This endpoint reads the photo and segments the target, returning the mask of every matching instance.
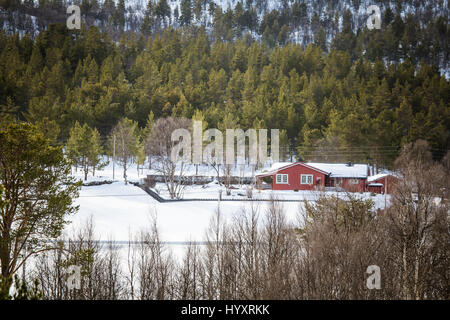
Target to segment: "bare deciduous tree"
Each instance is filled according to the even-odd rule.
[[[183,259],[176,260],[160,239],[155,218],[149,231],[142,232],[135,240],[137,244],[128,250],[128,269],[134,272],[126,278],[107,246],[101,255],[100,248],[92,240],[92,232],[83,231],[84,236],[64,247],[71,253],[57,252],[38,262],[38,274],[47,299],[116,299],[122,297],[144,299],[448,299],[449,263],[449,227],[447,199],[441,193],[449,187],[445,167],[431,160],[425,143],[419,142],[404,151],[397,161],[398,183],[394,186],[390,206],[385,210],[376,210],[372,201],[350,193],[340,197],[319,193],[316,200],[300,207],[299,223],[287,219],[283,206],[273,198],[262,211],[260,202],[250,202],[229,219],[225,220],[219,205],[205,236],[205,245],[188,244]],[[82,291],[74,295],[62,287],[64,277],[62,268],[68,262],[82,263],[91,275],[85,274]],[[367,268],[371,265],[379,265],[381,273],[381,290],[367,289]],[[100,271],[101,265],[106,271]]]
[[[157,161],[155,165],[155,170],[162,175],[168,191],[172,199],[181,197],[184,187],[184,172],[186,164],[181,158],[180,161],[174,161],[171,156],[172,154],[172,150],[176,144],[176,142],[172,140],[172,133],[178,129],[189,129],[190,127],[191,121],[185,118],[175,118],[169,117],[167,118],[160,118],[153,124],[151,132],[147,141],[147,149],[153,154]]]
[[[127,118],[123,118],[125,119],[120,120],[113,130],[110,137],[110,145],[111,151],[115,148],[116,155],[116,159],[122,164],[123,168],[123,176],[126,184],[128,183],[127,176],[127,169],[129,165],[133,158],[138,155],[139,147],[138,128],[137,123]]]
[[[401,288],[400,298],[405,299],[444,298],[448,294],[448,282],[449,278],[448,269],[450,263],[448,254],[449,250],[449,230],[448,205],[442,197],[442,191],[449,188],[447,174],[442,165],[433,161],[426,142],[421,140],[407,146],[395,163],[400,176],[393,189],[391,204],[387,211],[387,220],[386,229],[389,233],[392,248],[391,250],[394,266],[400,278]]]
[[[58,241],[59,249],[44,253],[37,258],[34,271],[31,275],[39,280],[43,293],[44,299],[63,299],[86,300],[114,300],[127,297],[126,284],[124,281],[118,254],[118,248],[111,240],[104,245],[100,244],[98,240],[94,238],[94,226],[91,218],[76,234],[69,239],[62,238]],[[81,271],[80,286],[79,288],[72,289],[68,287],[67,282],[70,275],[67,272],[72,265],[79,266]]]

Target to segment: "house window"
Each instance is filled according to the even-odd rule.
[[[349,183],[353,185],[355,185],[359,184],[359,183],[358,179],[350,179]]]
[[[279,184],[288,184],[288,174],[277,174],[276,177],[276,183]]]
[[[302,174],[301,177],[301,184],[309,184],[309,185],[313,184],[313,175],[306,174]]]

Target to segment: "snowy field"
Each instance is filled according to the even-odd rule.
[[[83,187],[76,202],[80,207],[79,212],[69,218],[72,223],[67,226],[65,232],[69,236],[84,227],[91,218],[94,224],[95,239],[102,241],[116,241],[119,248],[119,255],[123,265],[126,265],[127,254],[128,250],[127,241],[133,240],[140,231],[150,230],[153,219],[156,219],[160,240],[166,243],[173,256],[178,259],[182,258],[190,241],[200,244],[205,240],[205,234],[219,206],[221,221],[229,221],[244,208],[253,205],[259,206],[262,218],[269,202],[250,202],[246,201],[226,202],[219,203],[214,201],[204,202],[193,201],[185,202],[159,203],[138,187],[130,184],[126,185],[121,181],[106,185]],[[301,203],[291,202],[283,204],[288,220],[294,223],[296,222]]]
[[[155,200],[141,189],[131,184],[124,185],[122,168],[116,165],[115,170],[115,179],[113,183],[96,186],[83,186],[76,204],[80,206],[78,213],[68,219],[73,222],[65,229],[68,233],[72,230],[80,227],[92,218],[95,228],[97,239],[102,240],[129,241],[130,235],[151,227],[152,220],[155,216],[162,241],[176,243],[188,241],[203,241],[206,230],[218,207],[220,207],[221,217],[225,222],[230,219],[244,208],[254,205],[259,206],[260,213],[263,217],[268,205],[265,201],[254,202],[246,201],[223,201],[219,203],[215,201],[195,201],[160,203]],[[218,199],[219,190],[223,190],[221,198],[247,199],[246,186],[235,185],[230,196],[226,196],[225,187],[213,182],[204,186],[186,186],[183,197],[187,199],[203,198]],[[316,192],[306,191],[295,192],[291,191],[253,190],[253,198],[268,199],[272,197],[282,200],[301,200],[314,201],[320,194]],[[282,202],[288,221],[296,223],[304,202]],[[88,181],[95,181],[112,180],[112,164],[110,163],[104,170],[96,172],[96,176],[89,175]],[[147,175],[148,169],[138,171],[134,165],[127,172],[128,180],[137,182]],[[357,197],[370,198],[375,202],[376,208],[383,208],[385,204],[385,199],[383,195],[372,196],[368,193],[355,193]],[[169,198],[165,185],[160,183],[155,187],[164,198]],[[83,172],[72,172],[76,178],[83,179]],[[334,194],[345,198],[345,193],[327,192],[327,194]]]
[[[162,241],[169,242],[200,241],[204,240],[204,235],[207,228],[218,207],[222,218],[227,221],[240,212],[243,208],[251,206],[251,202],[246,201],[220,202],[212,201],[204,202],[196,201],[159,203],[138,187],[130,184],[126,185],[122,182],[116,182],[108,185],[82,187],[79,198],[75,203],[80,206],[79,212],[69,219],[73,222],[68,226],[67,231],[81,227],[92,217],[95,226],[97,238],[104,241],[110,240],[121,241],[128,241],[130,233],[135,235],[139,230],[149,229],[155,216]],[[302,203],[298,202],[283,203],[288,220],[295,222]],[[260,207],[259,208],[262,215],[265,211],[269,202],[258,202],[252,204]]]

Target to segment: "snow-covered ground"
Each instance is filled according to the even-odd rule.
[[[218,199],[221,192],[221,199],[245,200],[249,200],[247,196],[247,189],[251,186],[245,185],[233,185],[230,196],[226,195],[226,190],[224,186],[220,186],[217,182],[212,182],[203,186],[195,185],[185,186],[182,197],[184,199]],[[252,189],[252,199],[269,200],[273,198],[281,201],[285,200],[292,201],[315,201],[325,192],[315,191],[274,190],[260,190]],[[367,193],[352,193],[353,196],[364,198],[369,198],[374,201],[377,208],[381,208],[384,207],[384,195],[372,195],[366,192]],[[157,191],[162,198],[166,199],[170,199],[170,195],[164,183],[157,183],[153,189]],[[333,195],[344,199],[346,196],[345,192],[338,192],[328,191],[324,193],[329,196]]]
[[[118,242],[121,260],[124,265],[127,258],[127,241],[134,240],[138,233],[150,229],[152,225],[152,221],[156,218],[160,239],[168,245],[173,256],[178,259],[182,258],[190,241],[200,243],[205,240],[205,234],[218,208],[220,208],[221,221],[229,221],[244,208],[253,205],[259,206],[262,218],[269,202],[247,202],[243,201],[229,202],[201,202],[197,201],[187,202],[158,203],[141,189],[131,184],[126,185],[122,182],[97,186],[83,187],[76,202],[80,207],[79,211],[69,219],[72,223],[66,227],[65,234],[70,235],[83,228],[91,218],[94,224],[95,239],[103,241],[113,240]],[[288,221],[296,222],[301,203],[291,202],[283,204]]]
[[[252,203],[247,201],[219,202],[214,201],[202,202],[198,201],[159,203],[138,187],[130,184],[126,185],[121,181],[106,185],[83,187],[80,193],[80,197],[76,200],[76,204],[80,206],[79,212],[69,219],[73,222],[67,227],[67,232],[73,228],[77,229],[81,227],[92,217],[95,226],[97,238],[106,241],[112,239],[116,241],[127,241],[130,235],[142,230],[150,228],[155,215],[162,241],[169,242],[202,241],[206,230],[217,209],[220,208],[221,217],[226,221],[238,213],[241,209],[252,205]],[[290,202],[283,203],[288,219],[294,222],[302,203]],[[259,206],[262,215],[267,207],[268,202],[260,202],[253,204]]]
[[[191,201],[159,203],[141,189],[131,184],[124,185],[122,168],[116,165],[115,170],[115,182],[96,186],[83,186],[76,204],[80,207],[78,213],[69,218],[72,222],[67,228],[68,233],[71,229],[81,227],[91,216],[95,226],[97,240],[103,240],[128,241],[131,235],[141,230],[150,228],[152,217],[156,217],[158,226],[162,241],[169,242],[202,241],[212,218],[219,206],[223,220],[228,220],[244,208],[254,205],[259,206],[262,216],[267,208],[269,202],[261,201],[257,202],[245,201],[223,201],[219,203],[215,201]],[[246,185],[235,185],[231,192],[231,196],[227,196],[224,187],[213,182],[203,186],[194,185],[185,187],[183,198],[188,199],[196,199],[201,198],[218,199],[219,190],[222,190],[222,199],[229,198],[247,200]],[[301,200],[314,201],[320,194],[316,192],[306,191],[291,191],[253,190],[253,198],[266,199],[273,197],[280,200]],[[282,202],[289,222],[296,222],[303,202]],[[93,181],[112,180],[112,162],[105,169],[97,172],[95,178],[90,174],[88,180]],[[354,193],[359,197],[373,199],[376,208],[383,208],[385,204],[385,199],[383,195],[372,196],[368,193]],[[138,181],[147,174],[148,168],[138,173],[136,166],[132,165],[127,174],[130,181]],[[163,197],[169,198],[167,191],[163,183],[158,183],[155,187]],[[75,177],[82,179],[84,175],[79,171],[73,171]],[[345,193],[328,192],[329,195],[333,194],[345,198]]]

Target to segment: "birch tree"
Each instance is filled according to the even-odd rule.
[[[394,267],[394,271],[400,275],[400,298],[405,299],[420,299],[445,296],[448,291],[444,283],[448,283],[449,250],[449,234],[450,226],[448,216],[448,205],[441,196],[443,191],[449,188],[448,181],[442,165],[433,161],[428,142],[421,140],[407,146],[395,163],[400,176],[393,188],[391,204],[387,212],[387,227],[390,237]]]
[[[127,174],[127,170],[133,158],[138,155],[138,128],[137,123],[127,118],[122,118],[114,128],[110,136],[110,145],[111,151],[114,147],[114,135],[115,137],[115,142],[116,160],[122,165],[123,169],[123,177],[126,185],[128,183]]]
[[[175,146],[176,142],[172,140],[172,133],[178,129],[187,129],[191,126],[191,121],[185,118],[175,118],[170,117],[166,118],[161,118],[156,121],[152,129],[152,131],[147,141],[150,151],[156,158],[158,163],[154,169],[162,175],[168,191],[172,199],[181,197],[184,187],[184,183],[183,179],[185,174],[185,168],[186,164],[184,160],[178,161],[174,161],[171,156],[172,154],[172,150]]]

